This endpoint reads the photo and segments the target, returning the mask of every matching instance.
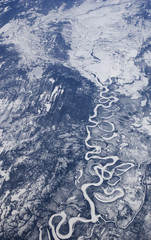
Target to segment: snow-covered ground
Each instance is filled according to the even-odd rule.
[[[20,64],[28,66],[36,63],[42,66],[45,63],[56,63],[61,61],[52,52],[55,47],[56,36],[58,29],[57,25],[58,23],[62,25],[62,35],[67,45],[70,44],[70,49],[66,50],[69,57],[63,64],[71,67],[79,71],[84,76],[93,81],[95,81],[95,75],[104,83],[109,77],[114,77],[118,78],[119,90],[126,95],[131,95],[133,99],[139,96],[138,91],[148,84],[148,80],[140,71],[139,67],[135,65],[135,58],[140,52],[142,45],[150,36],[150,25],[149,20],[144,20],[139,17],[142,1],[116,0],[101,1],[91,0],[87,0],[82,4],[69,9],[64,9],[64,5],[58,9],[50,11],[48,15],[45,16],[30,9],[31,19],[35,18],[32,25],[27,19],[21,19],[13,20],[3,27],[0,31],[5,40],[5,43],[10,43],[14,44],[21,57]],[[147,52],[144,57],[146,63],[150,62],[149,57],[151,52]]]

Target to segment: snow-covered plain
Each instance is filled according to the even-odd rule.
[[[58,77],[51,76],[53,70],[49,71],[49,66],[63,66],[75,70],[88,82],[91,81],[96,84],[98,91],[95,92],[95,99],[91,113],[95,112],[86,119],[89,123],[85,129],[85,147],[87,152],[77,167],[79,173],[74,175],[74,170],[70,173],[72,177],[73,190],[63,187],[64,195],[59,192],[59,188],[54,190],[54,195],[50,201],[51,209],[54,214],[50,215],[48,206],[46,216],[42,215],[41,219],[47,218],[47,227],[42,225],[44,220],[40,220],[39,231],[39,239],[51,239],[50,230],[55,240],[71,238],[77,222],[94,225],[88,233],[90,239],[98,221],[105,223],[114,223],[120,233],[120,229],[126,229],[133,221],[141,209],[145,200],[145,187],[142,180],[145,174],[145,165],[149,160],[149,143],[144,141],[151,136],[150,126],[151,124],[149,110],[144,110],[148,102],[147,96],[143,96],[142,92],[148,84],[148,77],[143,68],[151,64],[150,59],[151,55],[149,50],[143,52],[150,39],[150,21],[141,17],[144,1],[130,0],[86,0],[80,5],[67,9],[64,3],[61,7],[50,11],[45,15],[39,12],[37,8],[31,8],[6,24],[0,29],[1,43],[7,46],[8,51],[13,49],[18,55],[17,67],[26,75],[28,81],[22,84],[16,100],[11,100],[9,95],[0,99],[0,112],[1,116],[0,139],[2,143],[0,147],[0,153],[9,152],[14,150],[23,143],[31,141],[33,148],[29,152],[36,156],[36,150],[41,148],[42,143],[38,138],[45,138],[49,131],[53,139],[48,138],[44,148],[50,155],[46,158],[50,164],[53,151],[57,153],[57,162],[51,173],[52,177],[46,187],[45,183],[46,175],[39,174],[35,182],[28,182],[24,188],[20,186],[12,191],[6,192],[6,197],[10,194],[11,203],[17,202],[19,210],[12,210],[12,219],[20,212],[20,200],[28,211],[28,203],[30,198],[35,200],[40,191],[49,194],[51,188],[56,181],[56,173],[59,168],[67,168],[68,164],[65,154],[71,145],[73,154],[80,155],[74,138],[80,128],[75,125],[75,131],[70,133],[66,132],[66,125],[70,118],[70,108],[67,112],[64,130],[59,136],[57,144],[62,142],[63,153],[60,158],[60,150],[49,149],[50,145],[55,148],[52,142],[56,137],[57,128],[56,119],[60,117],[58,113],[62,106],[63,101],[58,104],[60,96],[67,96],[67,102],[72,92],[70,88],[68,94],[66,90],[68,82],[65,77],[65,87],[60,83],[55,83]],[[8,168],[0,170],[2,186],[5,182],[6,187],[19,163],[26,163],[18,172],[24,172],[24,167],[29,164],[25,153]],[[2,209],[2,220],[6,219],[11,209],[3,205]],[[89,204],[88,212],[89,217],[83,217],[83,210],[82,201]],[[99,225],[100,239],[111,240],[110,236],[106,237],[106,232]],[[69,224],[69,233],[64,235],[62,227],[67,220]],[[45,126],[41,131],[37,128],[38,122],[41,116]],[[54,111],[58,115],[51,124],[50,118]],[[22,210],[26,222],[31,215],[30,211],[26,216]],[[77,88],[81,94],[85,91],[84,86]],[[25,81],[24,77],[16,78],[16,82]],[[28,114],[20,118],[21,113],[26,109]],[[73,100],[73,110],[78,112],[81,107],[81,101],[78,106],[79,109],[75,110]],[[122,162],[118,169],[116,165],[118,160]],[[94,193],[89,191],[92,187],[96,188]],[[116,177],[112,183],[112,178],[115,172]],[[56,217],[62,218],[58,224]],[[83,235],[77,239],[86,239]],[[18,117],[13,123],[14,115]],[[28,105],[34,108],[29,111]],[[95,182],[94,175],[99,181]],[[40,149],[40,156],[44,153]],[[4,61],[0,67],[3,69]],[[42,89],[43,84],[48,84]],[[71,176],[67,176],[68,182]],[[11,223],[15,220],[7,220]],[[102,179],[101,170],[104,174]],[[42,164],[38,161],[40,168]],[[30,168],[34,167],[32,162]],[[109,163],[104,164],[104,160]],[[146,219],[150,217],[149,213]],[[108,169],[111,165],[112,169]],[[29,206],[33,210],[33,206]]]
[[[82,4],[69,9],[64,9],[64,5],[58,9],[52,10],[45,16],[35,11],[30,10],[31,19],[34,18],[32,25],[27,19],[21,19],[13,20],[3,27],[0,32],[4,38],[6,43],[14,44],[16,49],[19,53],[21,58],[20,63],[26,66],[30,66],[37,63],[42,66],[46,63],[50,63],[63,62],[56,56],[52,54],[52,50],[54,47],[57,31],[57,24],[62,22],[62,35],[66,43],[70,45],[70,48],[67,53],[68,55],[68,60],[62,64],[69,66],[79,71],[82,75],[95,82],[95,75],[100,79],[103,84],[109,77],[116,77],[119,85],[119,91],[124,94],[132,96],[132,98],[136,98],[139,96],[138,91],[147,85],[148,81],[146,77],[143,73],[141,73],[139,68],[135,63],[135,59],[140,52],[143,44],[150,36],[150,22],[139,17],[141,5],[143,1],[113,0],[103,1],[87,0]],[[150,53],[146,53],[145,58],[148,63],[150,54]],[[48,40],[48,31],[51,36]]]

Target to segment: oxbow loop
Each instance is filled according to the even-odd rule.
[[[80,191],[81,189],[84,199],[88,202],[90,209],[90,218],[84,218],[81,211],[76,217],[67,218],[67,214],[63,211],[59,213],[52,215],[49,221],[49,225],[52,230],[52,234],[55,240],[64,239],[71,239],[75,226],[76,222],[87,223],[92,223],[96,224],[100,219],[106,222],[116,222],[112,220],[106,220],[102,214],[96,214],[96,204],[111,204],[119,199],[123,198],[125,194],[121,186],[118,186],[121,180],[121,176],[132,168],[134,167],[134,163],[130,162],[127,163],[120,161],[118,156],[110,156],[104,157],[100,156],[103,149],[107,150],[107,143],[105,148],[104,146],[105,144],[118,136],[115,126],[114,122],[112,119],[120,109],[118,102],[118,98],[113,95],[109,94],[109,90],[106,86],[102,87],[101,81],[97,77],[98,84],[100,84],[100,98],[97,105],[95,106],[93,115],[89,117],[89,125],[86,126],[87,136],[85,140],[85,145],[88,150],[85,156],[88,166],[88,171],[91,176],[97,176],[97,181],[85,183],[82,184],[82,180],[81,179],[85,173],[83,169],[79,169],[78,175],[75,180],[75,185]],[[68,224],[68,233],[65,234],[61,233],[61,229],[64,224]],[[92,187],[97,189],[93,193],[94,199],[89,194],[88,189]],[[59,217],[59,222],[55,223],[55,218]],[[103,185],[104,181],[106,182],[105,188]],[[110,78],[110,84],[113,82]],[[74,195],[74,200],[76,197]]]

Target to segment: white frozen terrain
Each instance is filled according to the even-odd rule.
[[[139,17],[140,8],[143,1],[113,0],[103,1],[87,0],[82,4],[66,11],[63,4],[61,8],[49,12],[49,14],[45,16],[30,10],[31,19],[35,17],[32,24],[30,24],[29,20],[21,19],[13,20],[3,27],[0,31],[5,40],[5,43],[13,43],[16,49],[19,53],[21,57],[20,64],[24,64],[26,66],[31,66],[31,64],[39,63],[42,67],[44,63],[53,63],[61,61],[53,56],[51,52],[54,46],[56,37],[57,27],[50,25],[53,24],[62,23],[63,25],[62,35],[66,43],[71,45],[68,51],[69,60],[62,64],[76,69],[84,76],[93,81],[95,81],[94,74],[103,82],[110,77],[118,77],[117,83],[120,85],[120,92],[133,97],[131,98],[136,98],[139,96],[138,91],[148,84],[148,80],[140,71],[139,67],[135,65],[135,58],[139,53],[143,44],[150,36],[150,22]],[[148,63],[150,53],[145,53],[145,59]],[[47,37],[48,31],[52,38]],[[130,83],[132,87],[128,87]]]
[[[4,74],[2,93],[0,100],[0,153],[4,159],[0,164],[0,183],[2,194],[0,211],[1,215],[0,236],[4,236],[8,223],[10,234],[13,228],[18,230],[17,236],[26,236],[27,240],[31,238],[40,240],[61,239],[101,239],[109,240],[113,239],[111,234],[118,239],[124,236],[123,240],[132,239],[125,233],[132,234],[131,225],[143,207],[147,188],[144,183],[145,176],[145,168],[150,159],[150,143],[151,129],[150,96],[149,77],[146,69],[151,67],[151,52],[147,47],[150,43],[151,34],[149,17],[145,19],[141,16],[144,5],[144,0],[86,0],[80,5],[76,4],[71,8],[66,8],[65,4],[48,12],[48,14],[42,14],[36,6],[20,13],[9,21],[0,29],[1,43],[6,47],[9,61],[11,51],[16,54],[11,60],[10,68],[7,58],[0,63],[0,69],[8,69],[8,75]],[[151,209],[146,207],[150,211],[145,218],[144,229],[149,229],[147,222],[151,221]],[[80,117],[81,112],[89,111],[89,116],[76,118],[76,113]],[[0,11],[7,12],[11,8],[4,6]],[[86,233],[80,232],[84,225]],[[147,9],[147,14],[151,17],[151,11]],[[20,1],[25,7],[28,2]],[[89,102],[94,106],[90,110]],[[86,84],[92,83],[90,87]],[[87,102],[91,96],[91,101]],[[14,72],[12,67],[14,63]]]

